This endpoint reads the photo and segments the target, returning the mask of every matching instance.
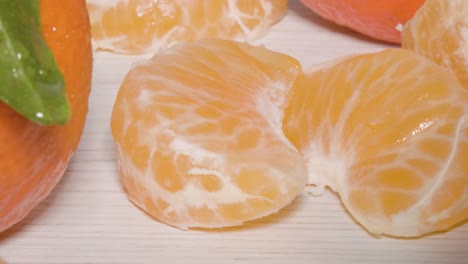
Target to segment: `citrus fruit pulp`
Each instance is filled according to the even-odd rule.
[[[237,42],[211,39],[191,43],[182,42],[169,49],[162,49],[151,59],[133,67],[123,81],[115,103],[111,121],[112,132],[117,148],[121,180],[132,202],[161,221],[180,228],[201,227],[210,228],[236,225],[275,212],[290,202],[305,187],[307,174],[303,159],[284,136],[281,125],[282,109],[285,105],[286,93],[300,71],[300,63],[291,57]]]
[[[418,54],[404,49],[390,49],[377,53],[354,56],[301,73],[299,63],[292,58],[262,48],[225,40],[205,40],[189,43],[181,43],[170,49],[163,49],[150,60],[138,64],[127,75],[119,91],[111,121],[112,133],[117,146],[121,180],[133,202],[159,220],[181,228],[231,226],[278,211],[303,190],[305,173],[309,175],[309,183],[319,187],[328,186],[339,194],[344,205],[355,219],[372,233],[406,237],[412,237],[447,229],[467,219],[468,158],[468,96],[453,73]]]
[[[434,61],[439,64],[449,68],[455,72],[463,85],[468,90],[468,1],[462,0],[445,1],[427,0],[414,16],[405,26],[402,36],[402,47],[410,49]]]
[[[256,1],[246,0],[180,0],[164,1],[142,0],[119,0],[109,1],[87,0],[88,5],[95,48],[122,53],[149,53],[157,51],[160,47],[168,47],[179,41],[186,41],[216,37],[250,42],[255,40],[267,33],[270,27],[284,16],[287,6],[287,0],[260,0]]]
[[[407,237],[417,236],[450,228],[468,218],[468,95],[462,88],[458,80],[450,71],[415,53],[404,49],[390,49],[377,53],[354,56],[316,69],[299,76],[294,86],[290,102],[285,111],[284,132],[307,160],[309,172],[309,183],[321,187],[328,186],[338,193],[344,205],[354,218],[371,233]]]

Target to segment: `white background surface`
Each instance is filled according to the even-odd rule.
[[[329,193],[319,198],[313,197],[305,192],[291,205],[276,215],[247,224],[243,227],[214,232],[197,230],[191,231],[182,231],[165,225],[152,219],[130,203],[119,181],[109,123],[112,105],[120,83],[132,62],[145,56],[133,57],[120,56],[99,52],[95,57],[95,64],[89,116],[81,144],[63,179],[47,199],[24,220],[0,236],[0,258],[9,263],[331,263],[450,263],[468,264],[468,224],[449,232],[420,239],[404,240],[385,237],[377,238],[371,236],[355,223],[343,209],[335,196]],[[352,53],[374,52],[387,46],[333,25],[318,18],[296,1],[291,0],[287,16],[264,38],[258,42],[273,50],[287,53],[299,59],[305,68]]]

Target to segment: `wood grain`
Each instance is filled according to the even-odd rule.
[[[132,63],[147,56],[124,56],[98,52],[95,56],[95,66],[89,116],[82,141],[63,179],[49,197],[24,220],[0,236],[0,256],[8,263],[192,263],[345,263],[423,263],[468,264],[468,225],[461,226],[449,232],[418,239],[407,240],[384,237],[374,237],[365,232],[343,209],[335,195],[329,193],[320,197],[314,197],[305,191],[295,202],[277,214],[236,228],[228,228],[218,232],[201,230],[183,231],[167,226],[152,219],[130,203],[119,181],[109,123],[113,102],[120,83]],[[307,10],[297,1],[290,1],[289,10],[285,19],[275,26],[270,34],[258,42],[274,50],[287,53],[301,60],[305,68],[342,56],[357,53],[376,51],[389,46],[371,40],[322,20]]]

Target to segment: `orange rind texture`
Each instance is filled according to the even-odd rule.
[[[328,187],[339,195],[343,204],[358,223],[371,233],[402,237],[416,237],[450,228],[468,219],[468,96],[453,72],[407,49],[388,49],[380,52],[353,56],[303,72],[298,61],[288,56],[250,45],[226,40],[205,40],[189,43],[179,43],[173,48],[162,50],[152,58],[133,67],[122,84],[114,108],[111,125],[117,149],[121,179],[131,200],[142,209],[161,221],[183,229],[194,227],[213,228],[237,225],[278,211],[303,191],[307,182],[318,190]]]
[[[425,0],[329,0],[300,0],[303,4],[325,19],[333,22],[338,25],[346,27],[354,31],[375,39],[385,41],[391,43],[401,43],[401,31],[406,23],[423,4]]]
[[[88,109],[88,99],[91,87],[92,61],[91,34],[85,0],[40,0],[41,29],[43,37],[51,50],[59,68],[65,80],[67,95],[72,111],[71,118],[64,126],[43,126],[32,122],[20,115],[4,103],[0,102],[0,232],[4,231],[25,217],[52,191],[63,175],[80,141],[84,127]]]

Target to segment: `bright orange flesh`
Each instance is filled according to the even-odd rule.
[[[376,39],[394,43],[400,43],[401,39],[401,31],[406,22],[412,17],[425,0],[337,0],[301,0],[305,5],[322,17],[335,23],[349,28]]]
[[[415,15],[405,26],[402,37],[402,47],[410,49],[434,61],[455,71],[463,85],[468,91],[468,1],[464,0],[452,0],[448,1],[432,0],[428,0]]]
[[[71,104],[72,112],[71,120],[64,126],[41,126],[27,120],[0,101],[0,228],[0,232],[8,228],[23,218],[49,193],[59,180],[64,172],[70,159],[80,140],[87,111],[87,103],[90,90],[92,65],[92,52],[90,38],[90,29],[85,0],[40,0],[40,12],[43,36],[54,54],[59,68],[64,75],[68,97]]]
[[[221,40],[204,40],[191,43],[180,43],[170,49],[163,49],[151,59],[135,66],[126,77],[117,96],[112,116],[112,134],[117,145],[119,165],[122,181],[132,201],[137,205],[161,221],[180,228],[199,227],[219,227],[236,225],[275,212],[290,202],[305,187],[307,174],[303,159],[282,134],[281,115],[285,100],[285,94],[300,71],[300,64],[290,57],[241,43]]]
[[[444,230],[468,218],[468,96],[452,73],[419,55],[405,49],[390,49],[374,54],[360,55],[305,73],[299,77],[294,86],[290,105],[286,109],[284,128],[285,134],[307,159],[309,171],[309,183],[322,187],[327,185],[337,192],[345,206],[358,222],[372,233],[399,236],[417,236],[435,231]]]
[[[287,6],[287,0],[178,0],[164,1],[142,0],[119,0],[111,1],[87,0],[90,14],[93,39],[95,48],[124,53],[141,53],[156,52],[159,48],[171,46],[179,41],[188,41],[206,38],[223,38],[249,42],[257,39],[266,33],[270,27],[284,16]]]

